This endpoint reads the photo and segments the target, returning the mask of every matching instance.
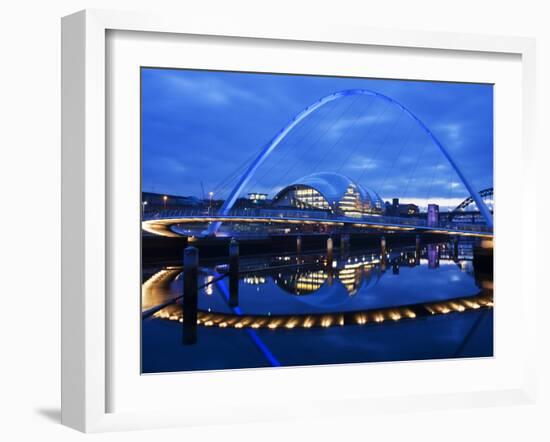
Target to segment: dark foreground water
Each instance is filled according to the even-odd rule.
[[[472,246],[466,243],[456,249],[450,244],[428,245],[421,250],[407,249],[394,249],[381,259],[378,251],[367,250],[334,256],[333,262],[327,262],[327,255],[272,256],[241,259],[238,292],[230,293],[228,277],[216,280],[227,271],[227,262],[201,262],[199,285],[207,284],[199,293],[198,306],[197,343],[190,345],[182,344],[182,303],[173,303],[142,322],[142,369],[143,373],[281,366],[493,356],[493,312],[492,277],[475,270],[472,261]],[[175,266],[144,269],[145,279],[142,294],[142,310],[146,310],[182,295],[183,287],[182,268]]]

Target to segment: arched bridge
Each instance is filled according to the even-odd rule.
[[[299,113],[265,145],[253,162],[247,168],[224,202],[218,213],[220,220],[212,222],[208,229],[208,235],[215,235],[222,223],[221,218],[228,215],[242,192],[260,166],[280,144],[291,131],[302,121],[318,109],[331,102],[351,96],[369,96],[377,98],[389,103],[399,109],[417,124],[438,148],[456,173],[480,211],[485,220],[488,227],[492,229],[493,223],[493,216],[481,197],[471,184],[445,147],[423,122],[411,111],[399,102],[388,96],[368,89],[351,89],[333,93],[322,98],[310,105]]]

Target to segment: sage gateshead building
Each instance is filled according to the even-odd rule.
[[[297,210],[322,210],[332,214],[350,217],[360,217],[367,214],[384,214],[385,204],[376,192],[355,182],[348,177],[337,173],[322,172],[306,176],[285,187],[274,196],[272,203],[273,207]]]

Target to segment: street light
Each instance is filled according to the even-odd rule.
[[[146,201],[142,201],[142,216],[144,216],[145,210],[145,206],[149,203]]]
[[[168,197],[169,196],[164,195],[163,197],[164,209],[166,210],[167,203]]]

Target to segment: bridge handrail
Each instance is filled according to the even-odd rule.
[[[367,221],[374,224],[379,223],[380,225],[389,224],[394,224],[415,227],[428,227],[461,231],[492,232],[492,229],[485,225],[481,224],[473,224],[457,223],[446,221],[439,222],[435,225],[429,225],[427,220],[421,218],[407,217],[396,217],[381,215],[365,215],[358,217],[346,217],[333,215],[325,211],[305,211],[277,209],[263,209],[246,208],[244,209],[232,209],[229,214],[222,216],[228,218],[237,218],[241,217],[254,218],[263,218],[308,219],[323,220],[339,222],[362,222]],[[143,221],[168,218],[189,218],[193,217],[202,218],[206,218],[210,216],[216,216],[214,212],[204,209],[189,209],[174,209],[151,212],[147,212],[143,214]]]

